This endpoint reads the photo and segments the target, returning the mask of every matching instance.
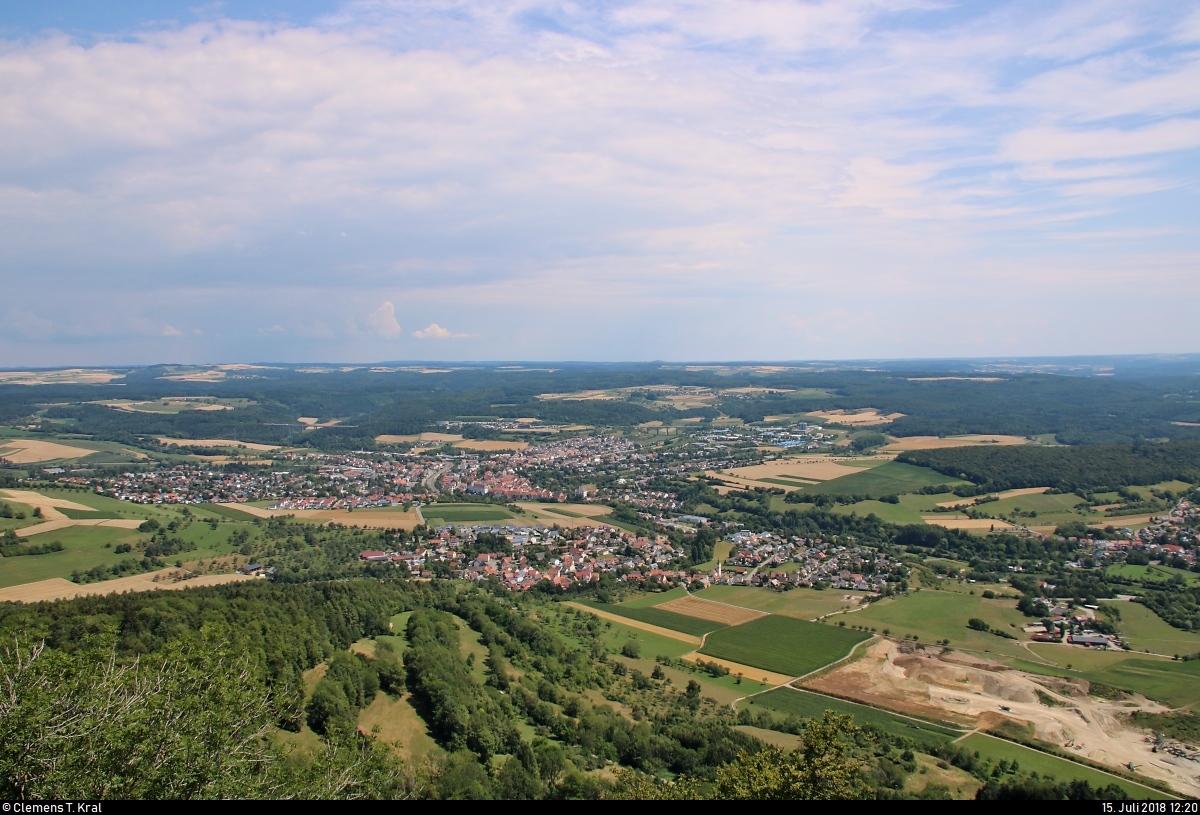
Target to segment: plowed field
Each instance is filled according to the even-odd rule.
[[[688,596],[659,605],[654,608],[705,620],[736,626],[767,615],[763,612]]]

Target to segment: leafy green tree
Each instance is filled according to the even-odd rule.
[[[342,684],[325,676],[319,681],[307,706],[307,722],[312,730],[322,735],[344,733],[354,728],[354,713]]]

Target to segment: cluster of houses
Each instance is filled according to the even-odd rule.
[[[1086,605],[1081,608],[1075,608],[1068,603],[1043,597],[1035,600],[1035,606],[1041,609],[1043,617],[1040,621],[1028,624],[1022,628],[1034,641],[1062,643],[1100,650],[1125,650],[1119,635],[1099,632],[1094,629],[1098,607],[1093,605]]]
[[[434,528],[432,538],[398,551],[370,550],[359,555],[363,562],[403,564],[414,574],[431,577],[439,571],[435,564],[444,564],[441,572],[462,580],[481,581],[495,578],[510,589],[527,590],[547,581],[564,590],[577,582],[598,582],[603,574],[610,573],[622,581],[640,583],[676,583],[687,579],[687,574],[678,568],[683,553],[664,538],[637,537],[621,530],[605,527],[564,530],[510,525],[500,526],[459,527],[441,526]],[[505,538],[511,544],[511,552],[476,552],[476,542],[483,533]]]
[[[136,503],[147,504],[242,503],[275,499],[283,509],[331,509],[399,505],[428,498],[421,484],[429,466],[419,461],[400,460],[384,455],[369,460],[361,454],[343,455],[313,453],[301,454],[288,453],[277,456],[273,460],[292,469],[266,471],[239,472],[193,464],[185,464],[88,480],[98,494]]]
[[[900,580],[905,573],[902,564],[875,550],[863,547],[843,545],[818,538],[810,539],[796,536],[785,538],[774,534],[739,531],[729,536],[734,545],[729,557],[709,574],[709,580],[714,583],[763,586],[772,588],[828,586],[832,588],[883,593],[888,582]]]
[[[464,493],[491,497],[506,501],[531,500],[561,502],[568,498],[565,493],[534,486],[526,477],[519,475],[510,469],[497,471],[477,461],[440,476],[438,486],[444,494]]]

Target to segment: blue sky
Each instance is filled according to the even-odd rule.
[[[1200,352],[1200,9],[1179,2],[937,2],[933,0],[542,2],[535,0],[308,2],[5,4],[0,18],[0,366],[229,361],[358,361],[412,359],[766,359]]]

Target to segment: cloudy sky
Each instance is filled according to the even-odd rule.
[[[1200,8],[1179,0],[986,2],[927,0],[548,2],[536,0],[242,0],[227,3],[48,0],[0,8],[0,366],[240,361],[777,359],[1173,352],[1200,350]]]

